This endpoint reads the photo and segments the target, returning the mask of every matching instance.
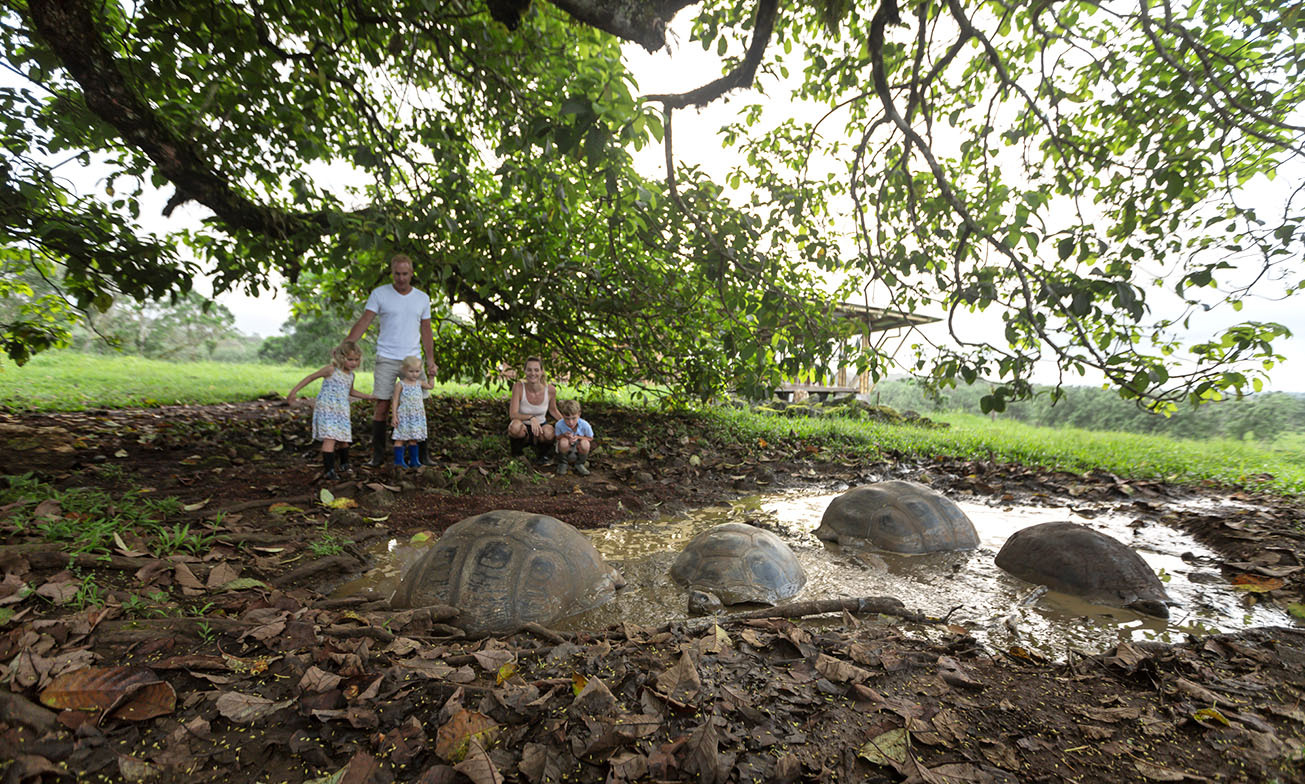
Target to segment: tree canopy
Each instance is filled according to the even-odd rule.
[[[1189,347],[1180,338],[1212,308],[1236,308],[1262,288],[1283,297],[1300,289],[1301,217],[1290,197],[1268,209],[1245,201],[1247,187],[1301,170],[1305,7],[1261,0],[1037,0],[715,2],[346,0],[340,3],[8,0],[0,26],[9,76],[1,85],[0,238],[9,256],[59,268],[67,301],[80,309],[105,309],[117,297],[148,299],[185,294],[197,272],[213,274],[217,289],[263,290],[279,272],[305,309],[346,307],[379,281],[389,253],[408,252],[444,315],[436,357],[447,374],[476,375],[535,351],[601,384],[650,380],[695,394],[772,386],[783,372],[826,366],[852,326],[829,317],[838,300],[946,314],[956,340],[920,351],[914,370],[939,381],[997,379],[989,407],[1028,393],[1035,362],[1053,356],[1067,373],[1100,372],[1126,397],[1165,402],[1255,389],[1285,328],[1248,319]],[[622,40],[658,50],[676,14],[692,19],[691,41],[720,54],[723,76],[674,95],[640,95],[621,54]],[[742,163],[721,180],[675,159],[675,113],[729,94],[746,105],[721,135]],[[175,230],[142,210],[151,187],[169,191],[164,217],[183,207],[203,216],[202,225]],[[39,312],[3,325],[10,356],[42,348]],[[976,342],[966,317],[983,309],[1001,313],[1005,340]],[[665,147],[666,172],[646,177],[634,167],[632,152],[655,143]],[[870,350],[857,361],[878,374],[887,358]]]

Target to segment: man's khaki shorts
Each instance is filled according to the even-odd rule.
[[[402,364],[402,360],[376,357],[373,373],[374,381],[372,394],[379,397],[383,397],[387,401],[392,399],[395,385],[398,379]],[[423,397],[430,397],[430,390],[423,390]],[[423,367],[423,378],[426,378],[424,365]]]

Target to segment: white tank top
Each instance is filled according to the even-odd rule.
[[[533,417],[540,417],[546,419],[548,411],[548,391],[545,385],[543,400],[540,404],[534,404],[529,401],[525,385],[523,381],[521,391],[521,396],[518,408],[521,415]]]

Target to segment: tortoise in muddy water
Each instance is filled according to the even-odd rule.
[[[675,560],[670,572],[673,579],[698,592],[716,596],[723,604],[761,603],[774,605],[797,594],[806,583],[806,575],[790,548],[776,534],[742,523],[726,523],[707,530],[694,537]]]
[[[850,489],[830,502],[815,533],[818,538],[847,545],[865,543],[884,551],[907,554],[973,549],[979,545],[979,538],[973,523],[957,505],[940,494],[920,484],[901,480],[890,480]]]
[[[605,562],[589,540],[575,528],[553,517],[517,511],[497,510],[465,519],[449,527],[430,549],[404,572],[390,605],[399,609],[446,603],[460,610],[459,625],[471,634],[510,632],[532,622],[543,624],[596,607],[612,599],[616,589],[625,584],[620,574]]]
[[[995,558],[996,565],[1018,578],[1099,604],[1127,608],[1146,615],[1169,618],[1168,597],[1161,582],[1154,572],[1136,552],[1118,540],[1080,524],[1068,522],[1048,522],[1019,530],[1008,539]]]

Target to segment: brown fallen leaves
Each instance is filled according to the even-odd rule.
[[[1251,633],[1172,648],[1127,643],[1092,660],[1060,665],[1009,653],[997,660],[960,634],[932,642],[871,621],[852,626],[802,626],[785,619],[756,619],[700,629],[623,627],[554,644],[531,635],[473,641],[446,636],[445,611],[317,610],[293,594],[271,591],[234,596],[209,648],[185,648],[161,629],[158,639],[118,643],[93,612],[19,624],[0,635],[10,690],[65,712],[57,724],[12,703],[0,719],[0,750],[38,778],[47,765],[88,774],[107,771],[128,780],[179,780],[197,771],[228,781],[499,782],[688,780],[710,782],[898,778],[929,782],[1015,782],[1071,766],[1087,780],[1166,780],[1233,771],[1289,777],[1305,726],[1294,684],[1305,684],[1305,634]],[[340,628],[386,629],[384,637],[331,635]]]
[[[87,667],[57,676],[40,693],[41,702],[51,708],[80,711],[94,711],[100,716],[136,721],[141,721],[174,712],[176,701],[176,694],[172,686],[152,671],[142,667]]]

